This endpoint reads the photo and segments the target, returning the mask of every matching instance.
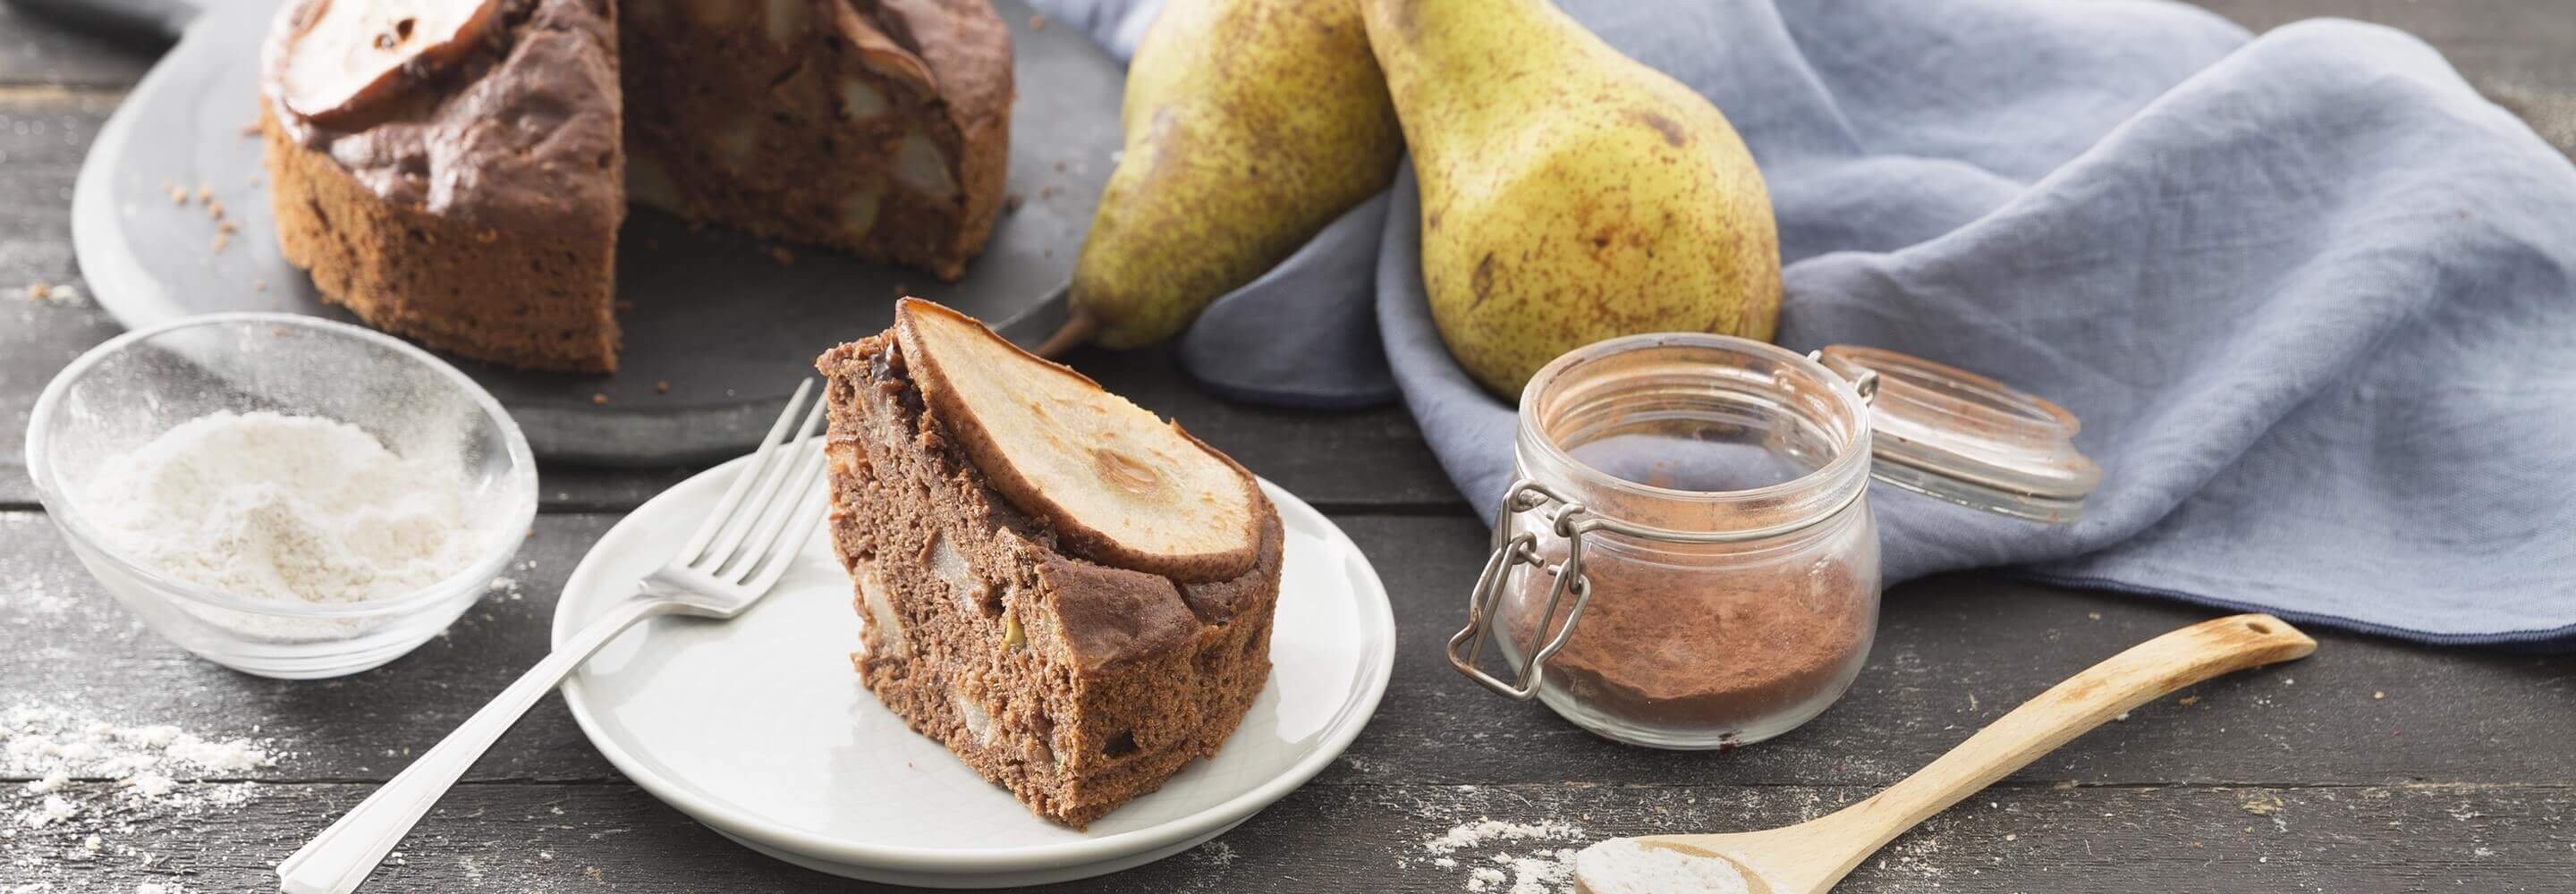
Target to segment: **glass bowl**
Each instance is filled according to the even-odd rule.
[[[236,313],[191,317],[116,337],[77,358],[48,385],[36,404],[27,429],[26,463],[47,513],[106,591],[158,633],[203,658],[247,673],[290,680],[341,676],[383,665],[436,635],[484,595],[525,539],[538,499],[533,459],[521,431],[492,397],[452,366],[405,342],[364,328],[294,314]],[[263,411],[337,419],[365,430],[400,457],[459,464],[478,558],[463,570],[424,589],[394,597],[345,602],[309,602],[241,594],[178,580],[118,550],[84,511],[84,496],[97,473],[182,422],[217,411]]]

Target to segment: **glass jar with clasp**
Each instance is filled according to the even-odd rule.
[[[1580,726],[1620,741],[1665,748],[1725,748],[1769,739],[1810,720],[1841,696],[1865,663],[1877,623],[1881,555],[1868,492],[1873,479],[1977,510],[2048,524],[2073,522],[2101,475],[2073,446],[2077,419],[2055,404],[1963,370],[1871,347],[1833,346],[1806,356],[1756,340],[1683,332],[1616,338],[1572,351],[1538,372],[1522,393],[1515,443],[1515,477],[1496,515],[1492,552],[1470,598],[1468,624],[1448,641],[1452,665],[1485,687],[1515,699],[1537,698]],[[1488,639],[1496,645],[1506,673],[1488,672],[1480,663]]]

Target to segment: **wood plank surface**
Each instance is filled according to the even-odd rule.
[[[95,87],[126,86],[141,78],[158,47],[137,46],[89,36],[22,11],[12,4],[0,1],[0,85],[53,85]]]
[[[2576,789],[2543,785],[2292,787],[2061,787],[2006,784],[1896,840],[1837,890],[1848,892],[2010,891],[2103,894],[2138,892],[2563,892],[2576,864]],[[1361,785],[1311,783],[1224,837],[1185,854],[1126,872],[1049,889],[1068,892],[1505,892],[1510,884],[1471,887],[1475,868],[1518,874],[1494,858],[1556,852],[1598,837],[1686,829],[1764,828],[1813,817],[1868,793],[1851,787],[1521,784],[1509,786]],[[625,894],[890,890],[760,859],[626,785],[478,784],[459,787],[429,815],[365,891],[618,892]],[[143,883],[184,885],[186,891],[273,891],[272,862],[367,794],[364,784],[244,784],[232,806],[168,812],[129,807],[0,839],[0,867],[36,892],[130,892]],[[1567,823],[1581,833],[1435,852],[1425,842],[1489,815]],[[79,803],[118,803],[120,793],[87,782],[68,789]]]

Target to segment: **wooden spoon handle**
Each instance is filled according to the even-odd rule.
[[[1823,821],[1842,825],[1840,833],[1868,843],[1855,851],[1854,864],[1911,827],[2116,716],[2173,691],[2239,670],[2305,657],[2314,651],[2316,642],[2281,620],[2265,614],[2244,614],[2211,620],[2172,632],[2126,650],[2058,684],[2009,712],[1915,774]]]

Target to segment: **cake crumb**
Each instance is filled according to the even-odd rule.
[[[1006,213],[1019,211],[1025,200],[1024,196],[1015,190],[1006,194],[1003,204],[1003,208]]]
[[[782,246],[771,246],[767,251],[770,257],[780,266],[794,266],[796,262],[796,257],[792,250]]]
[[[252,137],[259,136],[262,131],[261,126],[257,120],[242,126],[238,132],[245,137]]]
[[[606,406],[609,402],[609,397],[604,393],[595,392],[591,397],[591,403],[596,406]]]
[[[614,309],[620,312],[630,312],[636,309],[636,305],[633,301],[620,299],[613,302]]]
[[[79,305],[83,300],[83,292],[75,284],[53,284],[40,281],[27,286],[25,292],[29,300],[42,302],[60,306]]]
[[[217,200],[207,199],[206,206],[210,217],[221,222],[226,216],[226,209],[222,202]]]
[[[655,385],[655,390],[657,394],[668,394],[671,388],[669,381],[663,381],[657,381]]]
[[[1047,19],[1042,13],[1032,15],[1029,21],[1029,28],[1033,31],[1044,31],[1047,25]]]
[[[218,231],[212,244],[212,252],[219,254],[225,251],[228,247],[231,237],[231,233]]]
[[[2196,695],[2182,697],[2178,701],[2178,705],[2187,708],[2196,705],[2202,698]]]
[[[2374,691],[2372,698],[2375,700],[2384,700],[2386,696],[2384,691]]]
[[[197,188],[195,192],[195,200],[202,204],[209,204],[213,202],[213,195],[209,187],[201,183]]]
[[[173,205],[185,205],[189,199],[188,193],[184,187],[172,185],[169,189]]]
[[[1053,198],[1061,189],[1058,185],[1052,184],[1045,184],[1039,189],[1038,198],[1042,201]]]

